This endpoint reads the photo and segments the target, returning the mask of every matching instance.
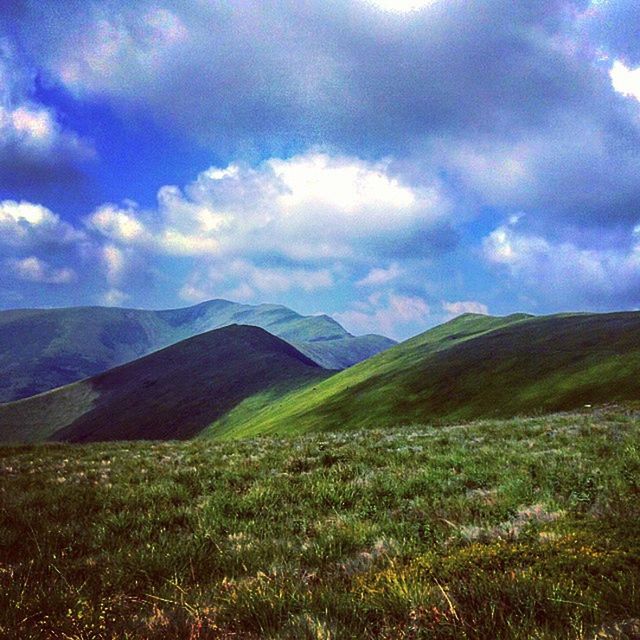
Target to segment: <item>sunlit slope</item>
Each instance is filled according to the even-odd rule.
[[[497,318],[469,314],[437,327],[328,379],[277,399],[264,394],[248,399],[210,428],[206,435],[226,437],[263,433],[280,433],[387,426],[402,424],[457,420],[559,410],[588,404],[640,399],[640,313],[572,314],[543,317],[520,315]]]
[[[257,327],[245,326],[231,326],[199,335],[97,376],[41,395],[0,406],[0,441],[34,441],[47,438],[77,442],[140,439],[182,439],[192,437],[213,421],[218,419],[247,397],[268,390],[277,395],[313,380],[323,379],[329,374],[286,342]]]
[[[283,339],[325,368],[342,369],[396,344],[391,340],[377,335],[353,336],[329,316],[303,316],[281,305],[245,305],[223,300],[212,300],[192,307],[162,311],[93,307],[0,311],[0,403],[34,395],[108,370],[195,335],[233,324],[258,326]]]

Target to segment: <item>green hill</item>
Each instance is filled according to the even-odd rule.
[[[210,436],[229,437],[268,433],[282,433],[392,426],[402,424],[465,420],[482,417],[502,417],[575,408],[581,405],[640,399],[640,312],[603,314],[569,314],[534,318],[523,314],[499,318],[469,314],[457,318],[322,381],[277,398],[265,393],[246,399],[205,432]]]
[[[92,307],[57,309],[12,310],[0,312],[0,403],[34,395],[97,374],[198,334],[232,324],[259,326],[287,341],[324,368],[339,369],[345,368],[395,344],[392,340],[374,335],[354,337],[329,316],[303,316],[285,307],[277,305],[244,305],[222,300],[213,300],[189,308],[161,311]]]
[[[245,398],[267,390],[277,395],[309,382],[322,379],[330,374],[284,341],[257,327],[234,325],[196,336],[92,378],[36,396],[0,406],[0,441],[32,441],[50,439],[76,442],[141,439],[183,439],[191,437],[222,416]]]

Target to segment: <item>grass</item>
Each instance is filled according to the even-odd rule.
[[[632,409],[613,408],[505,421],[486,421],[442,427],[424,426],[225,441],[14,446],[0,448],[0,638],[144,639],[269,638],[277,639],[420,638],[572,639],[593,637],[598,629],[628,626],[640,615],[640,414]]]
[[[318,383],[314,382],[276,399],[269,394],[248,398],[211,425],[208,434],[213,437],[226,438],[350,429],[388,427],[410,423],[466,421],[479,418],[506,418],[510,416],[575,409],[586,404],[640,400],[638,381],[640,374],[640,313],[568,314],[533,318],[522,314],[500,318],[467,314],[426,332]]]
[[[196,336],[92,378],[42,395],[0,406],[0,442],[31,442],[47,439],[78,442],[138,439],[182,439],[199,435],[217,440],[244,437],[294,435],[308,432],[386,428],[404,424],[431,422],[437,424],[564,411],[590,404],[637,401],[640,370],[640,312],[623,312],[604,314],[569,314],[541,317],[518,314],[501,318],[466,314],[339,372],[324,371],[288,344],[261,329],[248,326],[228,327]],[[262,316],[294,314],[282,307],[264,306]],[[245,335],[258,332],[263,345],[247,348]],[[198,307],[182,311],[190,321]],[[317,317],[314,321],[333,326],[328,318]],[[314,346],[336,340],[320,340],[308,343]]]

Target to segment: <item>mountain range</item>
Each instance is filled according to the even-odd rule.
[[[500,317],[465,314],[341,371],[328,371],[296,347],[258,327],[235,325],[197,335],[86,380],[0,406],[0,441],[67,440],[77,442],[124,439],[181,439],[197,436],[219,438],[329,430],[374,428],[421,423],[439,423],[557,411],[595,404],[640,401],[640,312],[602,314],[566,314],[538,317],[522,314]]]
[[[286,342],[257,327],[233,325],[195,336],[89,379],[80,381],[49,392],[0,406],[0,422],[3,440],[29,440],[50,439],[76,442],[145,439],[185,439],[197,434],[245,399],[267,389],[281,394],[310,382],[323,379],[330,374]]]
[[[283,306],[270,304],[252,306],[221,300],[213,300],[192,307],[162,311],[96,307],[14,310],[0,311],[0,403],[27,397],[95,375],[201,333],[233,324],[257,326],[286,341],[325,369],[339,370],[352,365],[394,345],[394,340],[378,335],[353,336],[328,315],[303,316]]]

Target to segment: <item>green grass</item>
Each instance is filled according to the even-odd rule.
[[[224,328],[187,340],[83,382],[22,401],[0,405],[0,441],[37,441],[48,438],[74,441],[185,438],[197,435],[218,439],[399,426],[405,424],[431,422],[441,424],[483,418],[504,418],[516,415],[535,415],[607,402],[640,401],[640,312],[603,314],[569,314],[541,317],[518,314],[501,318],[466,314],[338,373],[321,370],[285,342],[260,329],[248,327]],[[245,334],[261,336],[246,352]],[[266,306],[267,315],[282,308]]]
[[[222,442],[201,439],[184,442],[0,447],[0,638],[154,639],[175,638],[391,639],[446,638],[539,639],[590,638],[598,628],[640,617],[640,414],[631,409],[613,408],[571,414],[434,427],[428,426],[313,434],[294,438],[270,437]]]
[[[585,404],[640,400],[640,313],[570,314],[534,318],[523,314],[498,318],[468,314],[424,333],[318,383],[313,383],[276,399],[268,394],[249,398],[213,424],[207,432],[210,437],[225,438],[390,426],[429,421],[447,422],[480,418],[496,418],[573,409]]]

